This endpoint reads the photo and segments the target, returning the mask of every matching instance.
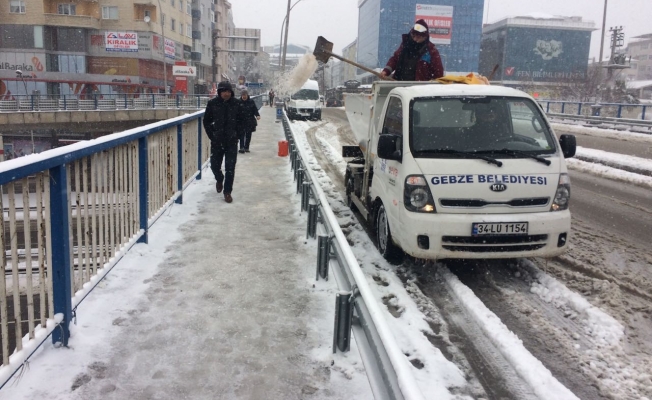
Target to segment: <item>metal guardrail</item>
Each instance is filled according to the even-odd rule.
[[[632,127],[641,127],[650,129],[652,126],[652,120],[644,120],[608,117],[575,115],[556,113],[547,113],[548,118],[567,120],[582,121],[597,126],[605,124],[610,125],[624,125]]]
[[[148,229],[172,203],[182,203],[182,192],[194,179],[199,179],[210,155],[210,144],[202,139],[202,119],[204,110],[192,114],[145,126],[139,129],[105,136],[89,142],[79,143],[0,163],[0,229],[0,241],[5,251],[0,252],[0,348],[2,363],[0,367],[0,388],[21,368],[38,347],[51,335],[53,343],[68,344],[69,334],[68,326],[74,317],[75,309],[134,244],[147,241]]]
[[[295,137],[286,114],[283,110],[282,118],[283,126],[290,150],[290,163],[297,185],[297,193],[301,193],[301,203],[302,211],[307,211],[307,237],[318,239],[317,270],[316,276],[328,279],[328,274],[330,261],[334,261],[338,267],[334,269],[341,292],[337,294],[333,350],[349,351],[350,335],[353,331],[361,355],[373,394],[376,399],[402,399],[411,400],[424,399],[411,372],[412,367],[397,344],[361,269],[342,231],[325,195],[312,171],[305,162],[305,144]],[[324,234],[318,234],[318,223]]]
[[[621,119],[621,118],[633,120],[650,120],[652,117],[649,113],[649,109],[652,108],[652,105],[640,104],[606,103],[581,102],[550,100],[538,100],[538,102],[547,113],[583,116],[604,117]]]
[[[182,109],[198,109],[205,108],[210,97],[205,95],[141,94],[94,94],[90,95],[15,95],[10,99],[0,99],[0,112],[60,111],[120,110],[173,108]]]

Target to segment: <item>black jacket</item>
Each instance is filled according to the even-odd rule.
[[[240,100],[241,112],[243,120],[243,128],[248,132],[252,132],[256,131],[257,121],[256,117],[260,115],[257,107],[254,101],[251,97],[248,97],[246,101]]]
[[[240,136],[244,133],[243,128],[242,108],[239,99],[232,97],[225,102],[219,95],[208,102],[203,120],[203,125],[207,135],[210,140],[225,140],[229,142],[237,142]]]

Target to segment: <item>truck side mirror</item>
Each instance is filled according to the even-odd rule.
[[[402,140],[402,136],[391,134],[380,134],[377,149],[377,153],[380,158],[390,160],[395,160],[402,163],[402,153],[399,148],[400,141]]]
[[[560,136],[560,144],[562,151],[565,158],[572,158],[576,153],[576,137],[573,135],[564,134]]]

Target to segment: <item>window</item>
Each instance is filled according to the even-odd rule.
[[[10,0],[10,13],[24,13],[26,12],[25,1],[23,0]]]
[[[171,29],[172,31],[176,31],[176,21],[173,17],[171,20]]]
[[[43,31],[43,26],[34,26],[34,48],[44,48]]]
[[[203,17],[205,11],[205,8],[204,4],[201,4],[201,11],[200,18],[204,18]]]
[[[116,6],[103,6],[102,9],[102,19],[108,19],[117,20],[118,18],[118,7]]]
[[[175,7],[175,0],[171,0],[170,4],[171,4],[172,7]]]
[[[182,36],[184,33],[184,25],[185,24],[181,23],[179,25],[179,32]]]
[[[76,5],[74,4],[58,4],[58,14],[69,15],[76,15]]]
[[[215,12],[211,11],[210,15],[211,19],[211,22],[215,23],[217,22],[216,20],[216,16]]]
[[[184,7],[183,9],[183,0],[179,0],[179,10],[182,11],[183,11]]]
[[[392,97],[388,105],[386,114],[383,126],[382,134],[393,134],[402,136],[403,122],[403,113],[401,100],[397,97]]]
[[[188,37],[192,37],[192,28],[190,24],[189,23],[186,27],[186,36]]]
[[[191,2],[187,0],[186,5],[186,13],[189,15],[191,15]]]

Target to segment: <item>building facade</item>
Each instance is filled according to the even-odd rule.
[[[631,38],[634,40],[627,44],[626,54],[631,57],[630,69],[626,70],[629,79],[634,80],[652,80],[652,33]]]
[[[359,13],[357,55],[357,62],[371,68],[383,68],[388,60],[401,43],[401,35],[408,33],[416,20],[422,18],[429,22],[431,40],[437,47],[441,55],[445,70],[449,72],[469,72],[478,70],[480,45],[482,34],[482,23],[484,0],[359,0]]]
[[[565,84],[586,79],[591,37],[591,32],[595,29],[594,22],[582,21],[582,17],[537,17],[524,16],[520,17],[507,18],[485,26],[483,30],[479,72],[489,77],[495,66],[500,66],[491,80],[507,85],[538,85]]]
[[[0,0],[0,97],[24,94],[65,95],[166,92],[171,93],[207,93],[213,83],[213,32],[234,30],[229,2],[224,0],[106,0],[101,2],[86,0],[63,3],[50,0]],[[233,59],[227,54],[218,54],[216,68],[233,79]],[[174,77],[171,70],[174,64],[195,66],[196,77]],[[15,70],[21,70],[23,76],[19,77]]]

